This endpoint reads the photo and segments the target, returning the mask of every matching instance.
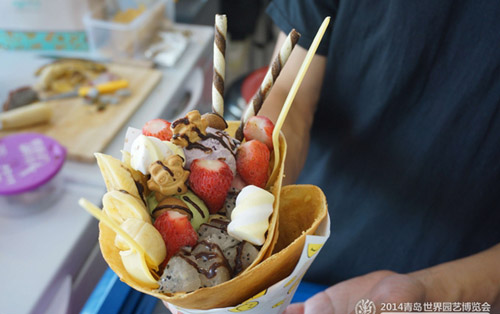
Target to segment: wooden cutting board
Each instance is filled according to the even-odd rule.
[[[107,65],[110,72],[118,74],[122,78],[129,81],[130,97],[122,98],[121,102],[115,105],[108,105],[103,111],[97,111],[95,105],[85,104],[82,98],[72,98],[49,101],[48,103],[53,107],[53,116],[51,122],[47,124],[19,129],[0,132],[0,137],[10,134],[24,132],[36,132],[45,134],[55,139],[67,148],[69,159],[78,161],[95,162],[94,152],[102,152],[130,117],[144,101],[161,78],[161,72],[154,69],[111,64]]]

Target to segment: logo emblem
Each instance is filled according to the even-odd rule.
[[[355,306],[355,313],[358,314],[375,314],[376,312],[376,308],[374,302],[370,300],[366,299],[362,299],[358,301]]]

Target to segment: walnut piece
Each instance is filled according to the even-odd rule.
[[[187,189],[186,182],[190,174],[189,170],[185,170],[183,167],[183,159],[178,155],[173,155],[166,158],[162,161],[157,161],[152,163],[149,168],[151,176],[147,183],[149,190],[156,191],[166,196],[168,196],[186,193]]]
[[[228,125],[225,119],[219,115],[215,113],[206,113],[202,115],[202,119],[203,119],[207,120],[208,126],[216,129],[223,130],[227,129]]]
[[[182,147],[187,147],[190,143],[194,143],[202,139],[200,136],[206,135],[206,128],[208,124],[207,120],[201,117],[200,113],[196,110],[192,110],[183,118],[177,119],[171,124],[171,128],[173,132],[173,134],[171,142]]]

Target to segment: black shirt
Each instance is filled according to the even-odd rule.
[[[375,270],[388,269],[405,273],[469,255],[488,248],[500,241],[500,2],[484,0],[470,1],[430,0],[408,1],[302,1],[276,0],[269,6],[268,12],[276,24],[287,34],[293,27],[303,35],[298,44],[307,49],[325,16],[331,15],[332,22],[317,53],[327,56],[327,67],[313,129],[311,146],[306,164],[298,182],[319,185],[326,193],[332,224],[332,235],[306,276],[310,280],[330,284]]]

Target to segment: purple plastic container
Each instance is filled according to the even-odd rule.
[[[44,135],[36,133],[22,133],[4,137],[0,139],[0,213],[10,216],[37,211],[35,210],[45,208],[60,195],[61,184],[57,184],[55,178],[64,163],[66,156],[66,149],[53,139]]]

